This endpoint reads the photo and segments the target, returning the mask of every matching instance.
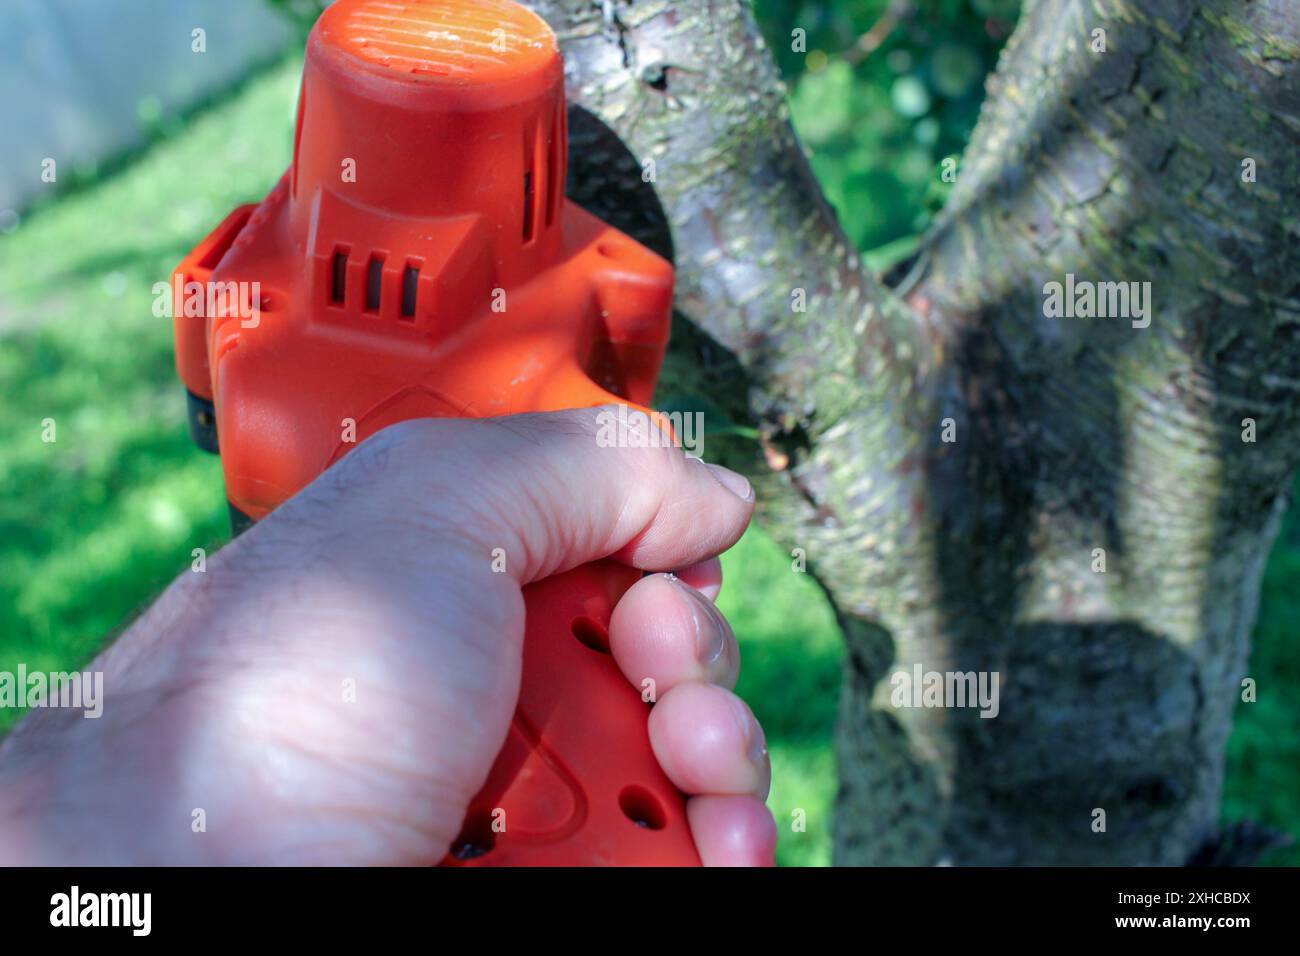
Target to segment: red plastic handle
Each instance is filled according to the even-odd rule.
[[[661,771],[649,744],[647,721],[653,685],[640,692],[621,672],[609,654],[607,628],[614,605],[642,572],[611,561],[599,561],[525,587],[527,616],[521,695],[510,733],[483,789],[471,804],[464,827],[443,865],[478,866],[599,865],[700,866],[700,860],[691,838],[683,796]]]
[[[177,368],[195,403],[210,402],[232,511],[258,521],[376,431],[414,417],[494,416],[623,402],[643,410],[652,393],[669,334],[673,282],[671,264],[566,199],[567,118],[558,41],[543,19],[510,0],[339,0],[327,7],[309,37],[290,170],[258,206],[238,209],[180,263],[174,275]],[[684,800],[658,768],[647,738],[648,703],[601,648],[613,606],[640,573],[607,560],[528,586],[522,687],[516,721],[447,861],[459,865],[700,864],[687,825]],[[253,315],[190,308],[216,288],[234,289]]]

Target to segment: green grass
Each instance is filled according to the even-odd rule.
[[[773,764],[773,785],[769,803],[778,824],[778,859],[784,865],[825,865],[830,859],[830,814],[835,790],[833,753],[830,742],[836,714],[840,676],[841,638],[828,605],[813,580],[793,570],[791,558],[757,528],[751,528],[739,544],[724,556],[724,586],[718,603],[735,629],[742,645],[742,666],[738,692],[746,698],[765,728]],[[802,833],[794,830],[797,809],[805,825]]]
[[[0,668],[65,669],[80,666],[185,566],[196,544],[216,548],[228,535],[218,461],[193,449],[184,428],[182,390],[173,371],[170,321],[152,316],[152,284],[166,280],[174,263],[233,206],[262,197],[287,165],[300,61],[293,59],[264,73],[98,183],[45,203],[12,235],[0,238],[0,556]],[[740,687],[767,729],[775,769],[771,805],[780,829],[779,860],[790,866],[829,862],[829,824],[835,785],[831,737],[838,697],[840,641],[832,616],[811,580],[793,571],[787,554],[754,529],[724,559],[727,582],[720,602],[741,637],[745,661]],[[1249,817],[1299,832],[1300,756],[1300,663],[1289,649],[1293,622],[1300,618],[1300,522],[1292,513],[1269,564],[1251,672],[1259,684],[1259,703],[1241,705],[1230,746],[1224,817]],[[56,442],[41,441],[45,419],[55,420]],[[1300,863],[1300,853],[1275,852],[1271,862]],[[0,711],[0,731],[18,718],[14,711]],[[807,823],[802,833],[794,830],[797,810]]]
[[[235,205],[262,197],[289,161],[291,122],[301,62],[291,61],[262,73],[230,97],[99,182],[41,203],[12,235],[0,237],[0,495],[0,668],[11,670],[18,660],[39,669],[80,665],[191,561],[192,547],[217,547],[227,536],[227,520],[218,461],[195,450],[185,430],[183,391],[173,370],[171,320],[153,316],[153,284],[168,279],[175,263]],[[15,722],[16,713],[0,710],[0,730]],[[48,421],[53,420],[54,442],[44,441]]]

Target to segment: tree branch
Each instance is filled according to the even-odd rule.
[[[676,260],[680,314],[664,388],[703,391],[729,415],[756,427],[768,449],[731,443],[725,457],[756,478],[765,524],[782,543],[803,548],[836,606],[849,646],[839,743],[841,789],[836,852],[841,862],[1183,862],[1213,831],[1226,737],[1265,559],[1297,460],[1300,288],[1296,286],[1297,61],[1300,12],[1284,1],[1040,0],[1030,5],[1006,51],[948,209],[922,247],[906,308],[868,276],[821,195],[790,125],[783,91],[746,6],[736,0],[541,0],[533,4],[558,30],[570,72],[572,196]],[[892,708],[887,674],[915,663],[932,670],[998,671],[1003,681],[1000,717],[983,721],[973,711]],[[1042,286],[1069,273],[1091,281],[1151,281],[1155,313],[1147,329],[1120,320],[1044,319]],[[1259,442],[1241,442],[1243,417],[1257,419]],[[1091,52],[1092,29],[1106,29],[1107,53]],[[1241,183],[1241,161],[1255,159],[1258,181]],[[1111,815],[1108,832],[1093,831],[1096,808]],[[943,418],[956,425],[956,443],[940,440]],[[806,291],[806,312],[792,309],[796,289]],[[1106,573],[1094,571],[1096,548],[1106,551]]]

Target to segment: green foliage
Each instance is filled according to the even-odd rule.
[[[849,236],[864,251],[922,232],[943,203],[949,187],[939,177],[943,158],[959,155],[976,120],[983,95],[983,82],[1016,18],[1019,3],[960,0],[903,3],[893,0],[823,3],[794,0],[757,0],[754,6],[766,39],[774,52],[790,90],[795,124],[811,154],[813,167]],[[864,34],[883,38],[869,54],[857,45]],[[793,51],[793,30],[805,30],[806,52]],[[889,10],[911,11],[895,16]]]
[[[321,13],[328,0],[264,0],[270,7],[292,21],[305,34]]]

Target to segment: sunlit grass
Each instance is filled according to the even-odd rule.
[[[194,546],[216,547],[228,534],[218,461],[195,450],[184,426],[184,397],[173,367],[171,322],[153,315],[153,284],[168,279],[173,266],[232,206],[262,197],[287,165],[300,62],[292,60],[255,78],[227,101],[198,115],[175,137],[158,142],[126,167],[95,185],[41,205],[12,235],[0,237],[0,503],[0,669],[78,667],[191,561]],[[18,714],[0,710],[0,729],[13,723]],[[52,421],[54,442],[45,441]]]

